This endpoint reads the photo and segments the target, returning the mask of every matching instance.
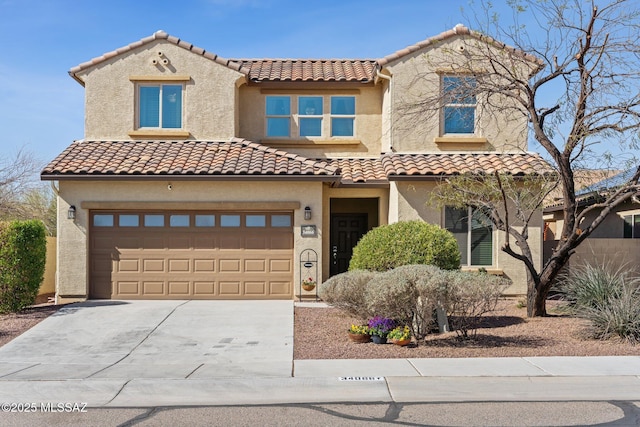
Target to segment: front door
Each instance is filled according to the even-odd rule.
[[[331,261],[330,274],[331,276],[348,271],[353,248],[367,231],[368,214],[332,214],[331,219],[331,237],[330,248],[331,252],[330,256]]]

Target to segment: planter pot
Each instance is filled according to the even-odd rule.
[[[364,334],[358,334],[348,333],[348,334],[350,341],[357,343],[365,343],[369,342],[371,338],[370,335]]]
[[[372,341],[376,344],[385,344],[387,343],[387,339],[386,337],[382,337],[375,335],[371,337]]]
[[[302,289],[304,289],[306,291],[313,291],[315,288],[315,284],[302,284]]]
[[[402,340],[392,340],[393,344],[400,346],[405,346],[411,343],[411,339],[404,339]]]

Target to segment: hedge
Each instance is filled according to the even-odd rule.
[[[34,220],[22,221],[0,222],[0,312],[3,313],[19,311],[26,307],[34,304],[44,276],[46,257],[46,233],[44,224],[40,221]]]

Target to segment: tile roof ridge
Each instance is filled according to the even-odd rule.
[[[334,175],[339,175],[340,169],[335,167],[329,166],[318,161],[296,154],[264,145],[247,139],[234,137],[228,141],[232,143],[237,143],[249,147],[253,149],[270,153],[282,156],[292,160],[299,161],[313,168],[322,168]]]
[[[281,61],[304,62],[370,62],[374,63],[378,60],[374,58],[230,58],[229,61],[240,62],[251,62],[274,61]]]
[[[156,40],[165,40],[185,49],[191,51],[215,62],[239,72],[243,74],[247,74],[248,70],[243,68],[238,64],[185,41],[177,37],[170,35],[162,30],[158,30],[151,35],[116,49],[103,54],[88,61],[82,63],[70,69],[69,74],[75,79],[82,83],[82,81],[77,75],[78,72],[82,71],[115,57],[150,43]]]
[[[426,47],[459,35],[465,36],[469,36],[481,41],[485,41],[499,48],[507,50],[516,55],[538,64],[543,65],[542,61],[537,57],[512,46],[508,45],[480,32],[470,29],[464,25],[459,23],[453,28],[435,35],[380,58],[376,62],[381,68],[392,62]]]

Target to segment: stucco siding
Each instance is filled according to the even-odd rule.
[[[469,70],[469,49],[473,49],[474,42],[461,36],[451,38],[403,57],[386,67],[393,77],[390,101],[392,105],[390,109],[393,113],[393,147],[396,152],[412,152],[462,150],[488,150],[493,151],[526,150],[527,120],[526,115],[517,113],[508,107],[511,101],[494,97],[491,102],[491,112],[482,108],[487,102],[479,96],[476,111],[476,133],[472,136],[487,139],[482,143],[467,143],[453,140],[436,143],[435,138],[442,136],[441,126],[439,94],[441,90],[440,76],[448,70],[450,74],[467,72],[482,72],[483,64],[479,61],[474,61],[473,70]],[[415,105],[431,103],[420,108],[418,115]],[[460,46],[465,46],[465,54],[460,51]],[[496,110],[495,105],[502,105],[500,111]]]
[[[263,89],[259,87],[242,85],[239,90],[239,112],[241,118],[239,132],[240,137],[270,145],[286,147],[287,151],[309,157],[362,157],[379,155],[381,151],[382,119],[382,91],[380,86],[364,86],[353,89],[329,84],[320,89],[304,89],[299,87],[295,89]],[[269,95],[291,95],[291,115],[297,115],[296,103],[298,96],[323,96],[324,117],[322,121],[322,137],[296,137],[298,130],[293,119],[290,138],[267,138],[265,124],[265,98]],[[355,96],[356,115],[354,127],[354,137],[331,137],[329,114],[330,110],[330,99],[332,95]]]
[[[150,76],[156,78],[182,76],[186,76],[190,79],[184,83],[183,110],[183,130],[188,131],[191,139],[209,140],[226,139],[236,136],[236,80],[245,78],[242,74],[175,45],[164,40],[158,40],[108,60],[96,66],[83,71],[77,74],[85,81],[85,139],[112,140],[130,140],[129,132],[135,130],[136,118],[136,81],[131,81],[132,77]],[[158,52],[162,52],[162,57],[170,60],[168,65],[152,65],[151,60],[159,58]]]

